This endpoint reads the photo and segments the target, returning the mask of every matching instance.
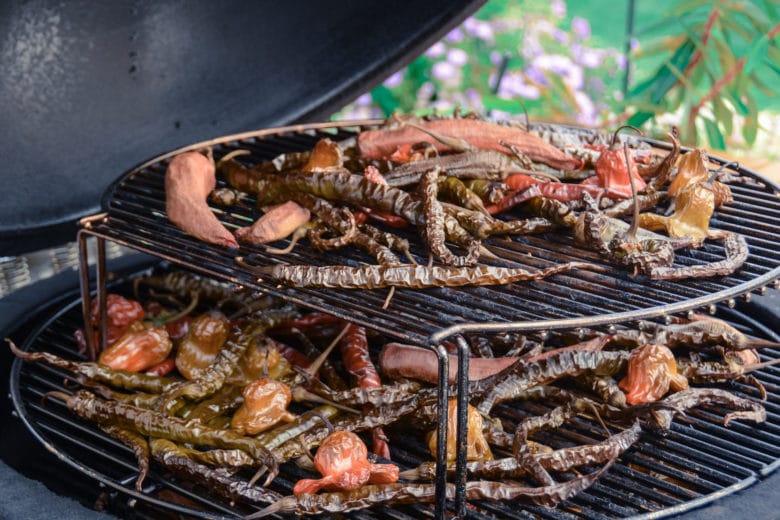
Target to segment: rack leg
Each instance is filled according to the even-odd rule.
[[[79,231],[77,235],[79,258],[80,290],[81,290],[82,310],[83,323],[85,334],[85,339],[90,360],[94,361],[96,359],[97,345],[95,345],[94,332],[91,316],[91,296],[89,280],[89,255],[87,245],[87,236],[83,231]]]
[[[456,473],[457,477],[455,498],[456,502],[456,513],[459,518],[464,518],[466,514],[466,488],[467,478],[466,473],[467,451],[469,381],[468,377],[469,369],[469,346],[462,335],[455,338],[458,349],[457,405],[457,440]]]
[[[447,351],[443,345],[437,345],[435,349],[438,357],[438,390],[437,394],[438,404],[437,410],[438,414],[437,435],[436,472],[436,485],[435,518],[440,519],[445,518],[447,494],[447,436],[448,414],[448,393],[449,359]]]
[[[106,290],[106,247],[105,239],[96,236],[97,252],[97,293],[99,313],[100,347],[99,352],[103,352],[106,348],[107,334],[107,312],[106,305],[107,301]]]

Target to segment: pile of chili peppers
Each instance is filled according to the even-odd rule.
[[[262,244],[292,237],[287,249],[268,248],[281,256],[304,236],[316,250],[334,250],[351,246],[367,254],[365,265],[312,266],[283,263],[257,267],[240,255],[236,261],[253,269],[262,278],[300,287],[359,288],[493,285],[538,279],[572,269],[605,270],[606,265],[577,261],[530,269],[504,264],[482,244],[491,237],[557,232],[571,235],[581,247],[598,251],[605,261],[653,279],[679,279],[725,275],[736,271],[748,257],[748,246],[738,234],[708,228],[714,209],[732,200],[729,186],[717,180],[723,176],[711,169],[702,150],[682,154],[674,132],[669,134],[672,150],[664,153],[634,138],[617,135],[581,135],[540,126],[535,130],[506,123],[489,122],[471,114],[452,118],[392,116],[382,128],[361,131],[354,139],[339,143],[322,138],[311,151],[287,153],[268,161],[252,162],[250,154],[237,150],[216,160],[216,175],[230,187],[214,190],[210,200],[220,206],[255,203],[262,213],[251,226],[234,232],[239,243]],[[723,240],[724,259],[706,264],[674,266],[675,249],[700,247],[705,240]],[[166,195],[181,220],[182,200],[195,200],[186,231],[203,227],[196,224],[206,202],[185,192],[178,196],[172,182]],[[421,247],[410,245],[409,233],[399,236],[398,227],[416,228]],[[222,237],[214,244],[226,244]]]
[[[108,296],[109,343],[97,361],[74,361],[43,352],[22,352],[9,342],[14,353],[25,361],[49,364],[68,372],[72,383],[81,385],[71,393],[51,392],[46,398],[60,400],[74,413],[129,446],[138,459],[138,491],[151,466],[194,484],[207,493],[256,508],[250,519],[274,513],[303,514],[335,513],[379,505],[433,502],[435,462],[409,467],[393,462],[394,443],[418,447],[435,460],[437,426],[448,428],[448,474],[454,474],[455,401],[451,403],[448,425],[436,425],[437,387],[417,378],[426,360],[416,355],[418,349],[394,344],[380,357],[383,339],[332,316],[304,312],[278,301],[183,271],[137,278],[134,293]],[[674,417],[698,406],[730,409],[723,420],[764,421],[766,414],[761,401],[765,389],[750,373],[762,366],[757,349],[778,345],[746,336],[720,319],[696,316],[666,324],[648,323],[640,330],[618,326],[608,334],[588,329],[574,333],[470,335],[467,339],[480,369],[469,377],[467,493],[468,500],[506,500],[553,506],[590,486],[647,431],[668,428]],[[591,443],[575,446],[555,430],[584,417],[592,424]],[[304,475],[291,490],[275,486],[274,478],[282,465],[296,465]],[[755,387],[755,396],[736,395],[719,384],[739,380]],[[501,403],[512,403],[516,413],[509,417],[501,413]]]

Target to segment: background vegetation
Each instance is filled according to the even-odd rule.
[[[613,128],[626,122],[640,127],[649,134],[664,135],[673,124],[679,127],[685,143],[733,152],[752,150],[776,158],[780,102],[772,87],[780,78],[780,5],[774,0],[709,1],[697,0],[591,0],[584,2],[557,0],[493,0],[408,66],[335,116],[339,118],[385,117],[394,111],[425,113],[433,111],[448,112],[457,107],[497,117],[518,118],[526,110],[532,120],[567,122],[584,126]],[[628,25],[633,8],[633,28]]]

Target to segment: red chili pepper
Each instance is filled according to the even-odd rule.
[[[115,370],[124,370],[134,372],[142,371],[160,363],[166,359],[172,348],[172,343],[164,327],[146,328],[141,321],[137,321],[132,324],[121,338],[99,355],[99,362]]]
[[[321,489],[349,491],[360,487],[369,482],[376,483],[391,483],[398,480],[398,466],[383,464],[373,464],[368,461],[366,447],[362,440],[352,432],[342,431],[334,431],[322,443],[314,457],[314,465],[324,478],[319,479],[303,479],[298,481],[293,488],[293,494],[315,493]]]
[[[349,325],[346,333],[340,343],[340,348],[343,362],[346,370],[356,378],[358,385],[362,388],[380,388],[382,384],[379,374],[370,357],[369,347],[365,329],[355,325]],[[389,447],[384,434],[379,427],[372,430],[373,452],[385,458],[390,458]]]
[[[140,303],[134,300],[127,299],[117,294],[108,294],[106,298],[107,330],[107,336],[106,341],[109,346],[118,340],[126,331],[131,324],[144,318],[145,314],[144,310]],[[99,327],[99,314],[98,299],[93,299],[92,304],[91,313],[93,325]]]
[[[304,354],[293,347],[284,343],[275,340],[275,344],[280,354],[292,365],[302,368],[308,368],[312,361]]]
[[[175,357],[169,357],[163,361],[151,367],[146,371],[146,375],[158,376],[160,377],[165,376],[172,372],[175,368]]]
[[[169,335],[172,340],[177,340],[183,338],[186,334],[189,329],[192,319],[190,316],[185,316],[175,321],[166,323],[166,329]]]

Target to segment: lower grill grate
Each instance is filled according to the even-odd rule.
[[[669,431],[663,435],[647,433],[591,488],[553,509],[507,503],[482,501],[468,504],[467,517],[474,518],[608,519],[650,515],[656,518],[678,512],[748,486],[780,463],[780,367],[767,367],[754,374],[767,388],[767,421],[760,425],[736,421],[727,428],[720,426],[725,409],[698,409],[676,419]],[[39,402],[45,393],[53,390],[66,391],[66,373],[54,368],[17,361],[12,372],[11,387],[14,403],[20,416],[38,439],[64,462],[152,508],[164,508],[200,518],[234,518],[250,512],[251,508],[235,506],[206,494],[206,490],[171,478],[154,466],[143,493],[136,493],[133,487],[137,469],[130,450],[91,425],[76,418],[57,401]],[[72,332],[81,325],[80,301],[74,301],[44,323],[27,339],[24,350],[47,350],[62,357],[78,358]],[[600,441],[605,437],[600,427],[584,418],[576,418],[542,440],[554,447]],[[431,459],[424,444],[404,432],[389,429],[394,461],[405,470]],[[350,518],[416,518],[433,517],[433,505],[380,507],[350,514]],[[495,414],[511,424],[530,414],[536,415],[549,409],[533,402],[498,406]],[[290,494],[293,483],[305,473],[291,464],[285,464],[272,487],[283,494]],[[749,335],[762,336],[734,311],[728,311],[734,325]],[[755,389],[735,382],[728,388],[739,395],[755,397]],[[766,350],[762,357],[776,358],[780,351]]]

